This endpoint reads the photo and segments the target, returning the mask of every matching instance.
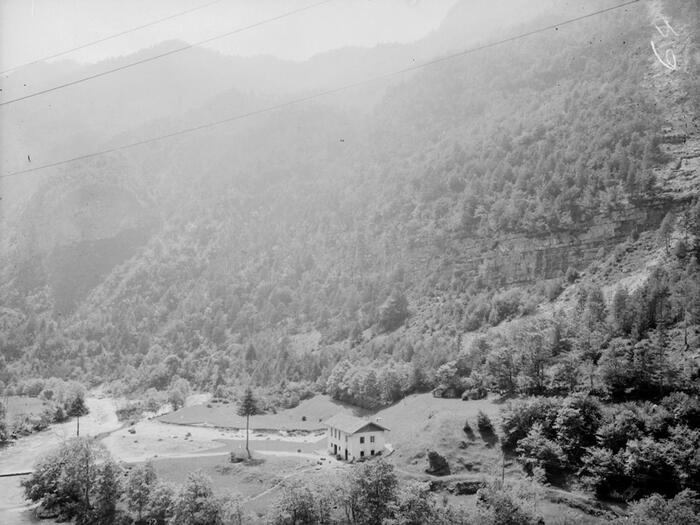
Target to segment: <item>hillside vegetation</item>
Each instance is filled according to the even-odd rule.
[[[683,145],[670,144],[664,128],[680,126],[674,114],[697,115],[698,6],[643,3],[431,66],[400,78],[371,110],[349,111],[323,100],[152,146],[121,152],[66,171],[45,198],[66,196],[82,176],[101,188],[109,178],[143,194],[129,204],[143,220],[130,226],[141,240],[120,252],[119,263],[88,290],[73,294],[51,284],[80,279],[73,252],[56,264],[8,265],[3,272],[0,344],[0,379],[11,393],[22,394],[53,376],[109,386],[116,393],[194,388],[230,398],[251,382],[263,392],[265,408],[289,407],[319,391],[370,410],[389,405],[412,393],[435,390],[436,395],[480,399],[491,393],[520,400],[505,408],[500,434],[505,452],[519,458],[527,472],[565,486],[581,479],[602,498],[635,499],[657,491],[668,496],[697,486],[700,425],[698,418],[698,352],[700,320],[700,209],[697,171],[691,172],[689,190],[673,194],[668,184],[700,133],[687,126]],[[659,4],[682,36],[686,61],[677,72],[661,71],[648,45]],[[221,112],[228,102],[258,104],[260,100],[228,91],[186,115],[137,128],[128,136],[137,137]],[[524,31],[562,19],[556,11],[518,29]],[[674,87],[673,97],[659,91],[660,76]]]

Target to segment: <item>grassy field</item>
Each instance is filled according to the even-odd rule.
[[[395,451],[390,460],[398,467],[410,472],[421,473],[427,468],[427,450],[434,450],[447,457],[452,473],[488,473],[501,463],[500,449],[489,436],[481,436],[477,428],[476,421],[478,412],[483,411],[489,416],[496,427],[500,424],[499,415],[500,405],[489,399],[473,401],[464,401],[457,399],[438,399],[429,394],[417,394],[408,397],[396,404],[377,413],[374,417],[379,418],[379,422],[391,429],[386,441],[391,443]],[[475,434],[468,435],[461,429],[467,420]]]
[[[250,417],[250,429],[260,430],[311,431],[325,428],[323,424],[324,420],[338,413],[347,413],[359,416],[367,414],[367,411],[339,403],[326,396],[317,396],[301,402],[297,407],[281,411],[276,414],[264,414]],[[218,427],[244,429],[246,425],[245,418],[236,415],[236,406],[232,404],[212,403],[186,407],[179,410],[160,417],[159,420],[166,423],[189,425],[208,425]]]
[[[489,472],[497,463],[500,467],[500,450],[495,443],[484,439],[477,430],[476,419],[479,411],[485,412],[492,419],[494,426],[498,426],[500,405],[492,399],[469,401],[436,398],[429,394],[416,394],[407,397],[398,403],[374,413],[334,401],[327,396],[318,396],[304,401],[297,407],[274,414],[268,414],[251,417],[250,427],[258,431],[309,431],[323,429],[323,421],[337,413],[346,413],[375,419],[390,429],[387,440],[397,452],[391,457],[396,466],[421,474],[427,465],[426,454],[428,449],[435,450],[449,458],[453,472]],[[187,407],[159,418],[160,422],[187,425],[200,425],[227,428],[245,428],[245,419],[235,415],[235,405],[212,404]],[[476,434],[467,436],[462,429],[467,419]]]
[[[254,460],[250,463],[229,464],[227,456],[212,456],[197,458],[169,459],[160,459],[153,462],[159,477],[168,481],[180,483],[185,481],[188,473],[199,470],[211,478],[217,495],[228,496],[237,496],[241,498],[243,510],[262,518],[280,497],[285,484],[297,484],[302,481],[325,485],[329,482],[339,479],[339,470],[348,469],[347,465],[318,458],[289,456],[269,456],[254,452]]]
[[[500,425],[500,411],[503,405],[495,398],[472,401],[434,398],[431,394],[410,395],[398,403],[374,413],[341,404],[323,395],[304,401],[297,408],[251,418],[251,427],[259,431],[309,431],[323,428],[323,421],[336,413],[349,413],[374,419],[390,429],[386,439],[395,451],[387,456],[402,481],[438,479],[425,474],[428,450],[435,450],[447,458],[452,474],[445,481],[478,480],[488,482],[504,476],[507,482],[521,486],[532,506],[549,523],[580,523],[587,525],[601,524],[605,519],[590,515],[580,509],[589,507],[590,500],[586,496],[534,485],[528,481],[517,462],[503,457],[497,436],[479,433],[476,417],[481,410],[488,415],[497,430]],[[285,483],[303,482],[326,488],[334,486],[347,477],[349,465],[332,461],[318,461],[325,444],[323,440],[314,444],[275,441],[269,433],[270,440],[251,441],[251,447],[260,463],[231,465],[224,456],[172,459],[158,459],[155,464],[161,476],[170,481],[183,481],[189,471],[201,469],[214,480],[217,492],[224,494],[235,493],[243,498],[245,511],[262,516],[279,497]],[[236,416],[234,405],[211,404],[188,407],[159,419],[163,422],[232,428],[245,427],[245,420]],[[226,439],[220,435],[215,451],[242,450],[243,443],[238,439]],[[475,503],[475,496],[457,496],[443,491],[438,497],[445,497],[454,504],[470,506]],[[264,451],[273,451],[290,456],[265,456]],[[467,434],[463,429],[466,421],[473,431]]]

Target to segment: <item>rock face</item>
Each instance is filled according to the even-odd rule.
[[[441,455],[434,451],[429,451],[428,454],[429,468],[425,472],[431,475],[440,476],[450,475],[450,469],[446,459]]]
[[[539,235],[510,234],[495,238],[484,239],[469,237],[450,240],[448,249],[439,255],[433,252],[432,239],[423,239],[414,249],[413,272],[443,274],[450,267],[456,285],[460,281],[465,287],[481,276],[501,286],[524,284],[539,280],[563,277],[569,267],[582,269],[599,259],[601,250],[606,255],[633,234],[657,229],[667,212],[671,210],[678,212],[690,204],[690,198],[665,196],[652,201],[636,203],[591,223],[578,225],[570,230]]]
[[[110,180],[106,174],[81,180],[77,177],[53,180],[34,195],[22,214],[7,267],[15,275],[5,275],[2,280],[6,282],[13,281],[18,289],[27,295],[48,285],[56,311],[63,315],[69,314],[75,305],[115,267],[135,254],[138,249],[146,243],[158,226],[158,219],[153,204],[147,201],[138,187],[130,187],[127,181]]]

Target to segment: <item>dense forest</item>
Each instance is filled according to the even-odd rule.
[[[212,388],[256,374],[253,380],[324,381],[341,357],[393,355],[397,345],[403,361],[434,371],[458,351],[457,331],[478,329],[530,311],[539,300],[532,290],[498,291],[503,282],[498,259],[488,258],[482,241],[514,233],[545,236],[561,230],[579,232],[596,221],[655,196],[653,168],[665,159],[658,146],[662,114],[643,81],[649,62],[636,57],[647,30],[644,10],[638,9],[523,40],[518,46],[497,48],[426,69],[392,89],[370,117],[358,120],[327,107],[311,107],[273,116],[244,133],[265,135],[264,151],[256,151],[253,137],[243,148],[233,146],[236,157],[193,176],[181,190],[176,174],[167,197],[164,226],[140,253],[117,269],[67,318],[52,315],[55,296],[45,287],[25,297],[8,288],[2,319],[3,381],[8,384],[26,376],[82,377],[94,382],[129,376],[136,383],[163,389],[177,374],[199,388]],[[477,274],[460,267],[459,247],[470,242],[482,251],[483,263],[469,261]],[[296,335],[317,332],[322,335],[316,346],[295,345]],[[318,129],[337,129],[342,142],[325,138]],[[300,138],[293,131],[303,125],[309,133]],[[557,53],[544,56],[540,50],[554,48]]]

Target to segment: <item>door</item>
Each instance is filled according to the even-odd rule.
[[[333,454],[337,456],[338,452],[337,448],[337,444],[334,444],[333,446],[333,450],[334,450]]]
[[[344,455],[346,462],[348,459],[348,451],[349,450],[345,449],[345,455]]]

